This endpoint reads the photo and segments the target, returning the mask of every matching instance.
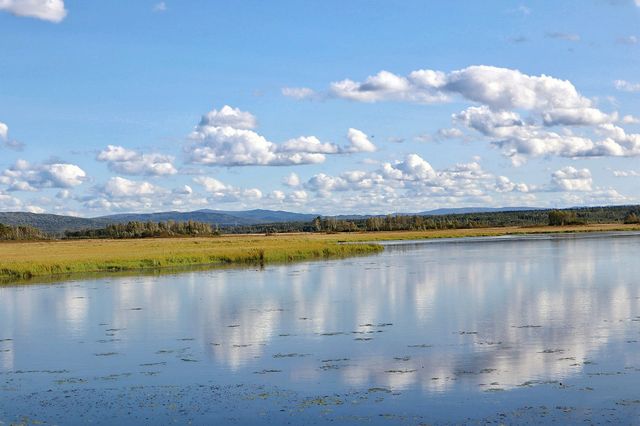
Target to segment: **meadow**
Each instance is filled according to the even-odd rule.
[[[261,265],[276,263],[348,257],[378,253],[384,248],[375,241],[473,237],[530,234],[640,230],[639,225],[605,224],[557,227],[544,226],[536,227],[511,227],[418,231],[362,232],[328,234],[324,233],[309,233],[262,235],[234,235],[211,237],[155,238],[139,239],[98,239],[10,242],[0,243],[0,279],[5,282],[64,274],[129,271],[206,265],[212,267],[220,267],[236,265]],[[343,244],[356,241],[363,244]]]

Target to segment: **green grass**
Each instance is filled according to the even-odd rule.
[[[291,235],[287,236],[235,236],[229,237],[110,240],[44,241],[38,242],[0,243],[0,279],[7,281],[21,280],[34,277],[78,273],[111,272],[203,265],[217,266],[279,263],[306,260],[336,258],[369,254],[381,251],[382,247],[375,244],[340,244],[336,241],[316,239],[312,236]]]

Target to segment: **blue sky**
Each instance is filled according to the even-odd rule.
[[[481,206],[562,206],[640,203],[640,66],[640,4],[633,0],[507,1],[321,1],[179,1],[93,2],[66,0],[0,0],[0,211],[22,210],[91,216],[127,211],[266,208],[327,214],[413,212],[442,207]]]

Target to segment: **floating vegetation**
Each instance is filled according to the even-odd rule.
[[[139,364],[139,366],[144,367],[157,366],[161,365],[165,365],[168,363],[164,361],[163,362],[159,362],[147,363]]]
[[[329,359],[320,361],[323,363],[336,362],[345,362],[351,360],[348,358],[341,358],[339,359]]]
[[[391,390],[387,388],[377,387],[372,387],[367,390],[367,393],[376,393],[380,392],[385,393],[389,393],[393,392]]]
[[[305,357],[309,355],[310,354],[291,353],[281,354],[283,353],[273,354],[273,358],[292,358]]]
[[[546,349],[538,353],[546,354],[561,353],[565,352],[565,350],[563,349]]]
[[[394,369],[390,370],[386,370],[385,373],[396,374],[407,374],[416,372],[418,370],[412,369]]]
[[[282,372],[282,370],[272,369],[265,369],[263,370],[254,372],[254,374],[263,374],[278,373]]]
[[[402,357],[394,357],[394,360],[399,361],[408,361],[412,358],[408,356],[404,356]]]

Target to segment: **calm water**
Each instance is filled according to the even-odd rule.
[[[394,424],[499,422],[512,423],[558,423],[579,422],[640,424],[640,235],[605,235],[508,238],[389,244],[384,253],[370,257],[252,269],[197,272],[174,275],[99,279],[56,284],[0,287],[0,423],[42,421],[51,424],[187,424],[285,424]]]

